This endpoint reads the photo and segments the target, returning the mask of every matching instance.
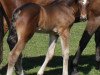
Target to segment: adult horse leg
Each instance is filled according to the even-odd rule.
[[[77,75],[78,71],[77,70],[79,60],[81,55],[83,51],[87,45],[92,36],[96,30],[97,29],[96,25],[95,25],[93,20],[91,18],[88,22],[85,30],[79,43],[79,44],[76,54],[75,54],[72,66],[73,66],[73,70],[72,75]]]
[[[100,26],[95,33],[95,37],[96,47],[96,57],[97,65],[97,69],[99,69],[100,71]]]
[[[74,57],[74,59],[72,63],[73,70],[71,75],[77,75],[78,71],[77,70],[79,60],[82,53],[88,43],[92,36],[91,34],[88,34],[87,30],[85,30],[79,43],[79,45],[76,53]]]
[[[59,35],[60,37],[62,49],[62,53],[63,61],[63,70],[62,75],[68,75],[68,67],[69,53],[69,35],[70,37],[69,32],[69,28],[68,30],[66,29],[64,30],[62,30]]]
[[[43,75],[45,68],[48,63],[52,58],[54,55],[54,51],[58,37],[58,35],[52,34],[50,34],[50,38],[48,51],[46,55],[46,57],[44,62],[42,66],[38,72],[38,75]]]
[[[1,64],[3,57],[3,41],[4,33],[3,20],[3,14],[1,9],[1,5],[0,7],[0,64]]]

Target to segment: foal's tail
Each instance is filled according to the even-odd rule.
[[[34,11],[36,16],[38,13],[35,12],[38,12],[36,11],[40,9],[40,5],[33,3],[28,3],[26,4],[25,4],[16,9],[13,13],[12,18],[12,22],[15,22],[17,18],[18,18],[20,13],[24,10],[26,10],[31,7],[33,7],[33,10],[31,11],[36,10]],[[33,15],[34,15],[34,14],[33,13]]]

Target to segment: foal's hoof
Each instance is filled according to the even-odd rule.
[[[42,74],[36,74],[39,75],[44,75]]]
[[[96,67],[96,69],[100,71],[100,62],[97,62]]]
[[[41,73],[37,73],[37,75],[44,75]]]
[[[78,71],[74,71],[70,74],[73,75],[79,75],[79,72]]]
[[[23,71],[20,73],[16,71],[16,73],[15,71],[16,75],[25,75],[27,74]]]
[[[100,71],[100,66],[96,69]]]

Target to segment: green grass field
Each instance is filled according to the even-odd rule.
[[[32,39],[28,42],[26,47],[25,48],[23,52],[23,66],[25,71],[27,75],[36,75],[44,60],[46,52],[47,52],[48,44],[48,34],[44,34],[36,33]],[[95,56],[95,48],[94,37],[92,37],[92,38],[84,51],[82,55],[82,57],[79,64],[79,74],[82,75],[100,75],[100,71],[96,70],[95,65],[96,67]],[[62,71],[62,62],[61,49],[60,42],[58,39],[57,45],[55,51],[55,55],[53,59],[49,63],[45,70],[45,74],[43,75],[61,75]],[[84,29],[86,25],[86,23],[77,23],[76,25],[75,23],[71,30],[70,41],[70,60],[72,60],[75,53],[77,49],[78,45],[80,39]],[[9,51],[9,48],[6,41],[7,37],[7,34],[4,39],[4,52],[3,61],[0,66],[0,75],[6,75],[5,72],[6,74],[6,70],[5,68],[7,63],[7,59]],[[71,68],[70,66],[69,69]]]

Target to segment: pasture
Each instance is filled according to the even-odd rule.
[[[23,52],[23,67],[27,75],[36,75],[36,74],[43,62],[45,57],[46,51],[47,53],[48,43],[48,34],[45,34],[35,33],[35,36],[28,42],[26,47],[25,48]],[[80,75],[100,75],[100,71],[96,70],[95,53],[95,46],[94,37],[92,37],[92,38],[84,51],[82,55],[82,57],[79,64],[79,71]],[[84,29],[86,25],[86,23],[82,22],[80,23],[75,23],[73,26],[71,30],[70,41],[70,58],[69,63],[70,65],[70,62],[73,58],[73,56],[75,53],[77,49],[78,45],[80,39]],[[45,73],[45,75],[61,75],[62,69],[62,64],[61,49],[60,42],[58,39],[57,45],[55,51],[55,55],[52,61],[50,62],[46,68]],[[7,37],[7,34],[4,39],[4,52],[3,61],[0,66],[0,75],[6,75],[5,72],[6,74],[6,69],[7,59],[9,51],[9,48],[6,41]],[[69,65],[70,69],[69,70],[70,72],[71,66]]]

